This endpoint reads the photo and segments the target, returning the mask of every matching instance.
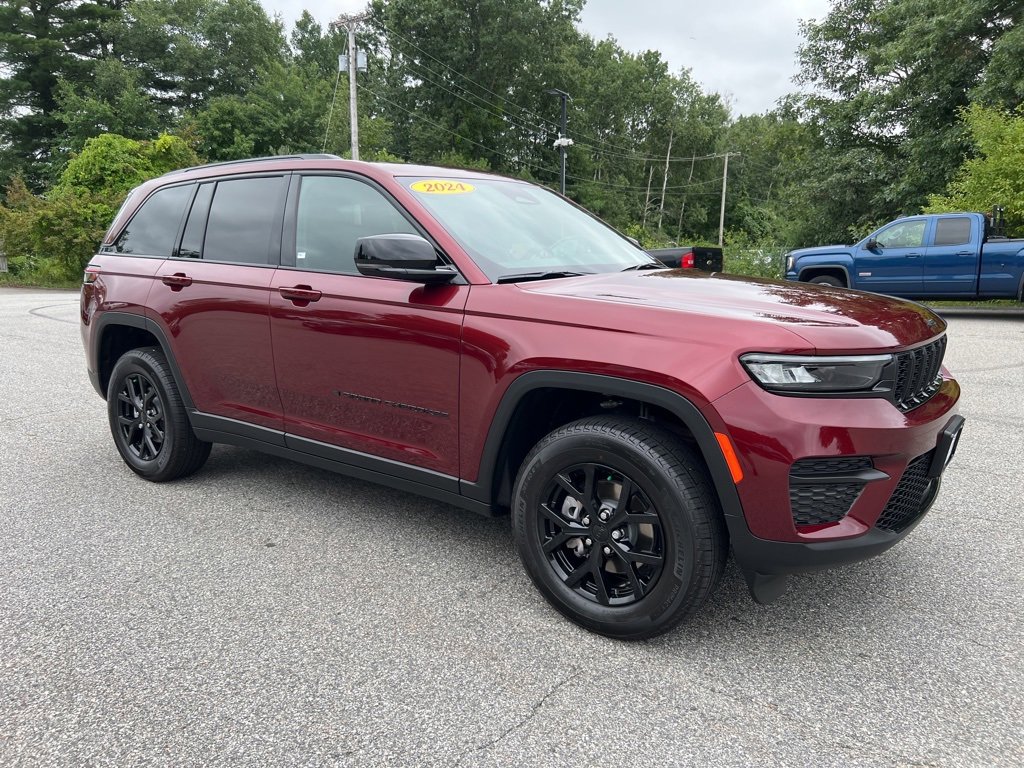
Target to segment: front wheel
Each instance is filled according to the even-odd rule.
[[[212,444],[199,440],[194,434],[185,408],[163,352],[157,347],[131,349],[119,359],[112,372],[107,392],[108,417],[115,445],[126,464],[141,477],[156,482],[172,480],[194,473],[206,462]]]
[[[820,275],[808,281],[813,284],[826,285],[834,287],[845,287],[844,283],[839,279],[833,276],[827,275]]]
[[[668,631],[697,612],[714,589],[723,571],[727,552],[724,523],[701,464],[692,451],[671,432],[639,420],[593,416],[567,425],[544,437],[524,460],[515,485],[513,508],[514,535],[521,559],[533,582],[555,608],[579,625],[601,634],[622,639],[643,639]]]

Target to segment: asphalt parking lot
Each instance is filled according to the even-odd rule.
[[[1024,527],[1021,522],[1024,458],[1024,314],[952,315],[947,363],[961,381],[967,429],[936,506],[905,543],[871,562],[794,579],[788,594],[768,608],[755,605],[734,567],[699,618],[663,638],[631,645],[594,636],[568,623],[547,606],[520,569],[506,520],[487,520],[448,506],[241,449],[217,446],[204,470],[184,481],[156,486],[138,479],[123,465],[110,440],[103,406],[86,379],[74,293],[0,289],[0,765],[410,765],[979,766],[1024,764]]]

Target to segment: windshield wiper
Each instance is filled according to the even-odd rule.
[[[538,272],[514,274],[506,275],[498,278],[496,283],[508,283],[549,279],[567,277],[579,276],[592,273],[587,273],[568,271],[546,271],[544,272]]]
[[[645,270],[652,269],[663,269],[667,267],[660,262],[647,262],[634,265],[625,268],[621,271]]]

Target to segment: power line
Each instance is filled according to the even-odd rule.
[[[480,109],[493,116],[501,119],[512,126],[520,129],[524,128],[536,132],[548,132],[546,127],[524,122],[520,123],[512,116],[506,113],[493,111],[487,107],[503,108],[478,96],[462,86],[452,82],[453,87],[458,88],[484,104],[477,104],[450,88],[445,84],[425,75],[421,70],[425,70],[438,78],[443,77],[433,69],[419,62],[406,61],[405,66],[411,70],[414,77],[430,84],[452,95],[476,109]],[[635,153],[626,154],[607,151],[582,142],[577,142],[575,146],[595,151],[604,155],[622,157],[634,160],[642,160],[647,161],[656,159],[663,163],[662,159],[642,156]],[[711,154],[680,158],[670,158],[668,162],[691,162],[699,160],[714,159],[724,157],[720,152]],[[389,62],[394,62],[394,57],[386,57]]]
[[[540,124],[508,115],[506,120],[544,132],[550,132],[544,123],[557,130],[556,126],[547,119],[499,94],[460,72],[416,44],[392,28],[385,25],[382,20],[374,17],[369,21],[382,32],[397,38],[458,77],[522,112],[541,120]],[[594,136],[577,131],[576,135],[590,141],[577,141],[575,146],[587,148],[600,153],[637,160],[664,162],[664,158],[656,156],[644,156],[626,148],[619,147]],[[465,87],[453,82],[453,86],[460,88],[477,100],[500,110],[506,110],[504,107],[474,93]],[[682,158],[670,158],[670,162],[689,162],[697,160],[714,159],[722,157],[720,153]],[[437,77],[442,77],[439,73],[418,61],[414,66],[425,68]],[[390,46],[408,59],[412,58],[398,46]],[[448,91],[453,92],[426,77],[429,82]],[[611,149],[606,149],[594,145],[602,145]]]
[[[415,119],[421,120],[455,137],[484,149],[493,154],[515,163],[553,175],[555,171],[513,156],[458,133],[435,121],[417,112],[412,111],[391,99],[360,83],[359,88],[371,94],[405,113]],[[618,189],[636,191],[645,189],[645,187],[625,185],[566,174],[566,178],[586,184],[595,184]],[[721,182],[718,178],[685,185],[669,186],[665,189],[672,191],[702,186],[712,183],[717,184]]]

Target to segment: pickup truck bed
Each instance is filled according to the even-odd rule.
[[[723,272],[723,252],[721,248],[701,246],[679,246],[679,247],[649,250],[646,252],[667,266],[678,268],[691,268],[709,272]]]

